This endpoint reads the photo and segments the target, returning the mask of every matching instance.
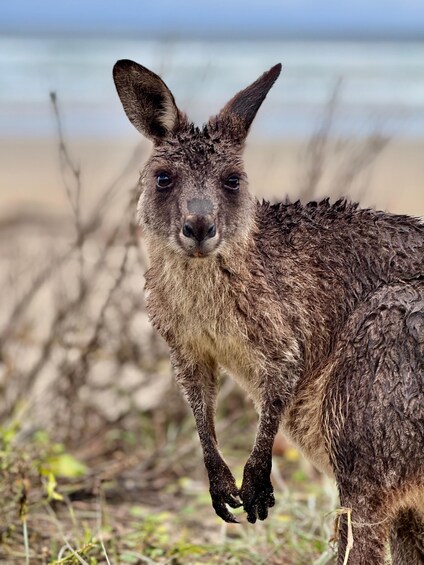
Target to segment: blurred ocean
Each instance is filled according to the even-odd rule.
[[[174,94],[179,105],[198,123],[202,123],[222,106],[234,93],[254,80],[266,69],[278,62],[283,63],[283,74],[271,92],[254,127],[255,137],[303,138],[315,130],[319,124],[325,107],[337,83],[341,80],[339,95],[334,117],[334,131],[338,134],[360,137],[376,131],[400,137],[424,137],[424,43],[354,42],[163,42],[108,39],[72,39],[1,37],[0,42],[0,134],[4,136],[25,137],[47,137],[54,134],[55,128],[49,101],[49,91],[56,91],[62,106],[67,136],[112,137],[132,135],[132,127],[124,117],[111,78],[112,65],[119,58],[132,58],[162,75]]]

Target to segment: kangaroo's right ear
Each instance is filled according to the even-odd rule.
[[[159,76],[146,68],[130,60],[119,60],[113,67],[113,77],[117,91],[127,116],[133,125],[146,137],[157,143],[178,128],[182,116],[177,107],[173,96],[169,89]]]

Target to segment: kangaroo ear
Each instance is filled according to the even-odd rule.
[[[175,103],[174,97],[166,85],[159,76],[146,68],[130,60],[119,60],[113,67],[113,76],[116,88],[126,114],[130,121],[141,133],[154,142],[158,142],[177,129],[182,117]]]
[[[228,132],[233,139],[243,142],[246,137],[252,122],[261,105],[280,73],[282,68],[281,64],[277,64],[268,71],[261,75],[256,81],[246,88],[238,93],[226,104],[217,117],[218,121]]]

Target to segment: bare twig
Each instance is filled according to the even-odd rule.
[[[85,239],[85,231],[82,226],[81,211],[81,195],[82,183],[80,166],[74,163],[64,139],[62,120],[56,92],[50,92],[50,98],[55,116],[58,138],[60,168],[64,187],[73,213],[76,235],[80,271],[79,275],[80,287],[80,293],[84,293],[84,255],[82,250]]]
[[[318,185],[327,166],[327,156],[331,130],[340,94],[342,80],[339,78],[336,83],[327,106],[320,126],[316,133],[312,135],[305,152],[305,159],[306,177],[301,186],[300,193],[300,198],[306,202],[312,200],[315,196]]]

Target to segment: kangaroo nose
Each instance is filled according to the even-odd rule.
[[[183,225],[182,232],[185,237],[192,239],[199,243],[206,239],[213,238],[216,234],[216,226],[214,222],[207,216],[189,215],[191,216],[187,216]]]

